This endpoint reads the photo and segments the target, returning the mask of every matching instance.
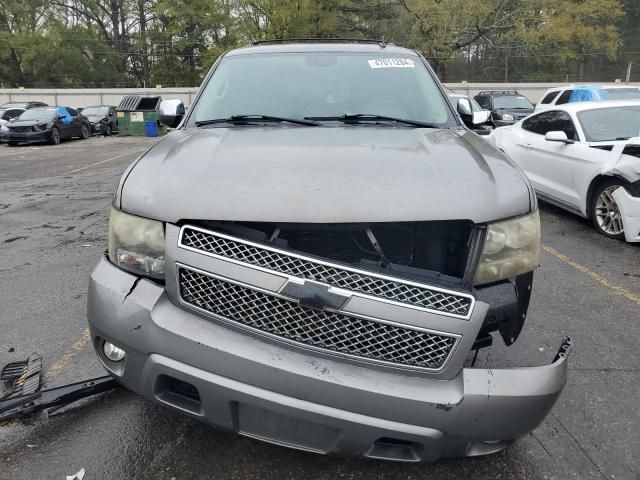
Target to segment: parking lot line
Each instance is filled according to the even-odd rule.
[[[603,276],[591,270],[587,267],[572,260],[568,257],[557,250],[547,245],[542,245],[543,250],[576,269],[614,292],[635,303],[640,305],[640,296],[636,295],[622,286],[616,285],[612,283]]]
[[[59,359],[50,367],[45,376],[45,382],[50,382],[65,368],[71,363],[75,356],[83,350],[91,340],[89,328],[85,328],[82,332],[81,336],[77,339],[74,342],[64,355]]]
[[[137,150],[138,151],[129,152],[113,157],[97,162],[87,166],[83,167],[67,172],[61,175],[67,175],[78,172],[83,171],[88,169],[108,162],[129,155],[138,154],[143,152],[147,149]]]

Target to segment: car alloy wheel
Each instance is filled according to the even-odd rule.
[[[624,231],[620,209],[612,195],[615,190],[621,186],[618,185],[610,185],[602,190],[596,199],[594,207],[594,214],[597,225],[603,233],[609,236],[621,236]]]
[[[52,130],[51,135],[51,143],[55,145],[58,145],[60,142],[60,134],[58,129],[54,127]]]
[[[82,124],[81,131],[81,138],[83,139],[87,139],[89,136],[89,129],[87,125],[86,124]]]

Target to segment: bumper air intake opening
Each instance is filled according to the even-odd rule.
[[[422,445],[414,442],[386,437],[384,437],[377,440],[366,453],[365,457],[382,460],[402,462],[417,462],[421,461],[422,455]]]
[[[167,375],[159,375],[156,381],[155,396],[161,402],[193,414],[198,415],[202,415],[201,400],[199,392],[195,386],[189,383]]]

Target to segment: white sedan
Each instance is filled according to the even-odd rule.
[[[529,178],[539,198],[591,220],[596,230],[606,236],[631,242],[640,242],[640,137],[640,100],[585,102],[567,104],[534,114],[511,126],[496,129],[489,139],[523,169]]]

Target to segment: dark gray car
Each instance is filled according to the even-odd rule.
[[[91,130],[93,134],[98,134],[108,136],[117,131],[117,124],[116,107],[108,105],[98,105],[86,107],[82,110],[82,114],[88,119],[91,125]]]
[[[549,366],[504,369],[470,368],[472,352],[500,339],[510,346],[522,330],[539,253],[540,227],[535,196],[527,179],[511,161],[464,126],[426,61],[416,52],[382,43],[284,44],[257,45],[228,52],[214,64],[187,116],[180,101],[164,101],[160,109],[164,123],[178,128],[147,151],[123,174],[111,208],[108,251],[91,274],[87,315],[96,352],[107,371],[125,387],[197,419],[243,435],[302,450],[401,461],[433,461],[443,457],[482,455],[501,450],[539,425],[554,404],[565,383],[570,342],[566,340]]]

